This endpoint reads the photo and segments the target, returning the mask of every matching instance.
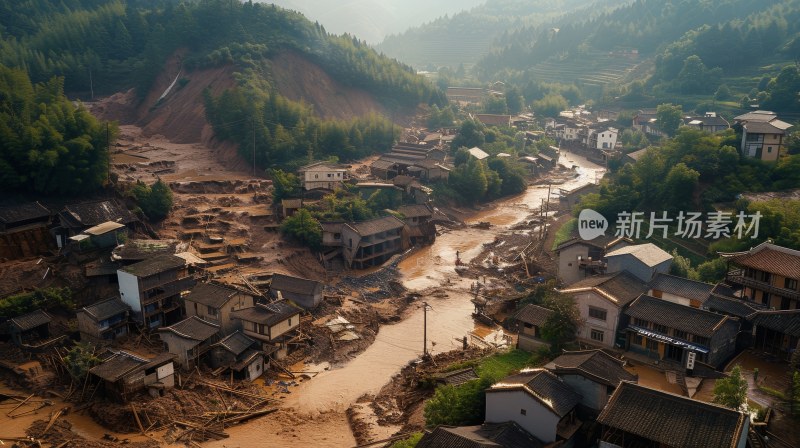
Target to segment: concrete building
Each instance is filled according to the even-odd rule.
[[[300,309],[283,300],[267,304],[257,304],[253,307],[234,311],[231,316],[241,322],[241,329],[244,334],[260,342],[262,350],[268,353],[274,353],[278,359],[285,357],[288,352],[287,342],[292,333],[300,324]]]
[[[341,186],[344,181],[348,178],[348,172],[347,168],[325,162],[318,162],[301,167],[298,171],[301,179],[301,187],[305,190],[324,189],[329,190],[333,190]]]
[[[177,365],[187,370],[199,366],[201,357],[209,350],[211,345],[217,342],[220,337],[220,326],[201,319],[196,316],[191,316],[175,324],[158,329],[159,336],[166,346],[167,351],[175,355]]]
[[[574,238],[559,245],[555,250],[558,260],[558,267],[557,276],[560,281],[568,285],[590,276],[606,273],[607,269],[606,253],[632,244],[631,240],[624,238],[605,237],[601,236],[590,241]]]
[[[219,326],[223,335],[231,334],[239,328],[239,323],[231,317],[231,313],[238,310],[255,306],[255,298],[252,293],[230,286],[217,283],[197,283],[184,298],[186,316],[190,317],[195,316],[206,321]]]
[[[181,319],[182,313],[181,294],[191,288],[193,281],[188,273],[185,259],[173,255],[163,254],[121,268],[117,272],[121,300],[131,308],[134,321],[146,329],[153,329],[176,322]]]
[[[216,369],[227,368],[231,370],[235,378],[252,381],[261,376],[265,369],[265,353],[258,349],[259,345],[257,341],[247,336],[240,331],[236,331],[213,345],[209,354],[209,360],[212,368]]]
[[[382,264],[394,255],[402,252],[405,248],[402,236],[404,225],[403,221],[393,216],[388,216],[356,223],[346,223],[342,228],[342,238],[344,259],[350,268],[361,269]]]
[[[607,272],[611,273],[627,271],[635,276],[644,282],[649,282],[656,273],[668,273],[672,263],[673,257],[667,252],[650,243],[646,243],[618,248],[606,254],[607,264]]]
[[[285,299],[289,300],[307,310],[314,309],[321,303],[324,286],[321,282],[277,273],[273,275],[269,292],[270,297],[276,299],[280,296]]]
[[[130,311],[128,306],[118,297],[114,297],[96,303],[78,310],[77,315],[78,328],[80,332],[82,341],[105,342],[109,342],[120,337],[125,337],[128,333],[128,316]]]

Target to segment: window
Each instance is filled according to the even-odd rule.
[[[678,330],[673,330],[673,335],[674,337],[686,340],[688,340],[688,333],[684,331]]]
[[[792,290],[797,290],[798,288],[798,280],[796,279],[786,278],[784,284],[784,288]]]
[[[767,272],[761,271],[759,271],[758,274],[758,280],[769,283],[771,279],[771,274]]]
[[[604,332],[598,330],[592,329],[590,333],[590,338],[595,341],[602,342],[603,342],[604,338]]]
[[[769,145],[767,149],[769,154],[770,153],[771,153],[773,148],[770,146]]]
[[[328,173],[327,176],[329,178],[333,177],[331,173]]]
[[[208,306],[208,315],[211,316],[217,316],[218,312],[218,310],[217,309],[212,307],[213,306]]]
[[[315,179],[318,179],[319,178],[318,174],[315,174]]]
[[[791,309],[791,302],[789,298],[785,297],[781,297],[781,305],[780,309],[783,310],[787,310]]]
[[[632,337],[632,343],[639,346],[643,345],[643,338],[642,336],[638,334],[634,334]]]
[[[341,234],[339,233],[334,233],[333,237],[337,240],[341,239]]]
[[[520,409],[520,413],[521,415],[525,415],[527,414],[526,409]]]
[[[659,343],[655,340],[648,339],[646,343],[646,345],[647,349],[655,351],[659,350],[658,349]]]
[[[654,331],[664,334],[667,334],[668,330],[666,326],[665,325],[657,324],[654,323],[653,328]]]
[[[769,305],[770,299],[770,293],[764,292],[762,292],[762,299],[761,303],[765,305]]]
[[[289,318],[288,321],[288,325],[291,326],[292,324],[292,318]]]
[[[606,321],[607,317],[607,311],[604,309],[592,307],[590,305],[589,310],[589,316],[596,319],[604,321]]]
[[[693,335],[692,340],[693,338],[693,342],[703,345],[705,345],[707,346],[709,342],[709,338]]]
[[[635,325],[642,328],[648,328],[648,321],[638,318],[634,318],[634,325]]]

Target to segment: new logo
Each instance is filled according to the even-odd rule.
[[[609,226],[606,218],[599,213],[591,209],[582,209],[578,218],[578,232],[580,237],[584,240],[591,240],[599,236],[604,235]]]

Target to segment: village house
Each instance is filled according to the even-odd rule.
[[[522,308],[512,317],[510,322],[512,327],[518,331],[517,348],[531,352],[542,346],[549,346],[549,343],[544,340],[542,334],[542,328],[553,313],[552,310],[533,304],[527,304]]]
[[[268,353],[275,353],[276,358],[281,359],[287,355],[287,342],[295,329],[299,326],[301,310],[285,300],[281,300],[267,304],[257,304],[252,307],[234,311],[231,316],[241,322],[240,328],[244,334],[261,342],[262,350]]]
[[[740,290],[739,296],[774,309],[787,310],[800,308],[800,251],[776,245],[769,242],[765,242],[745,252],[721,254],[729,260],[729,270],[726,277],[726,282]]]
[[[650,136],[659,137],[667,136],[658,128],[657,121],[657,113],[656,109],[642,109],[637,112],[632,121],[632,128],[640,131]]]
[[[766,306],[734,296],[735,292],[731,286],[723,283],[718,283],[712,290],[702,307],[711,311],[739,318],[742,324],[742,333],[751,333],[752,327],[751,322],[746,319],[758,310],[767,309]]]
[[[580,405],[586,408],[591,414],[596,415],[605,407],[611,395],[622,381],[637,382],[638,378],[624,368],[625,362],[599,349],[593,350],[571,351],[565,352],[549,363],[545,367],[560,378],[575,391],[581,395]]]
[[[281,296],[306,310],[310,310],[316,308],[322,300],[324,285],[320,282],[299,277],[276,273],[273,275],[269,290],[269,294],[273,299],[277,299]]]
[[[116,246],[127,239],[128,229],[124,224],[118,222],[108,221],[86,229],[82,233],[69,238],[70,242],[78,249],[92,249],[97,248],[102,249]]]
[[[469,155],[480,161],[485,159],[489,157],[489,154],[482,150],[481,148],[477,147],[472,147],[474,148],[470,148],[466,151],[470,154]]]
[[[442,162],[432,159],[423,159],[412,163],[407,169],[408,174],[423,181],[432,182],[440,180],[448,181],[451,168],[447,166]]]
[[[591,129],[588,136],[589,140],[587,144],[588,148],[600,150],[605,149],[614,149],[616,146],[619,132],[616,128],[608,127],[609,128],[595,130]]]
[[[720,116],[715,112],[707,112],[702,116],[688,116],[684,118],[684,125],[691,128],[695,128],[706,132],[713,133],[721,132],[730,128],[730,123],[724,118]]]
[[[40,309],[7,320],[3,326],[4,333],[9,336],[11,341],[17,345],[27,345],[45,340],[50,337],[50,325],[52,318],[49,314]]]
[[[637,150],[624,155],[623,160],[626,163],[635,163],[646,154],[646,152],[651,148],[647,147],[642,149]]]
[[[301,182],[301,187],[305,190],[323,189],[328,190],[333,190],[341,186],[343,182],[347,180],[348,176],[348,172],[347,168],[326,162],[317,162],[302,167],[298,169]]]
[[[58,214],[59,226],[54,229],[57,244],[59,248],[67,246],[69,237],[78,235],[90,228],[109,221],[123,224],[133,231],[135,225],[139,222],[138,218],[123,205],[114,200],[104,200],[68,205]]]
[[[52,216],[49,210],[36,201],[30,203],[0,207],[0,259],[7,259],[11,260],[39,255],[44,253],[55,246],[48,231]]]
[[[422,245],[431,244],[435,241],[436,235],[436,227],[431,221],[433,214],[431,207],[426,204],[417,204],[413,205],[405,205],[398,207],[397,211],[403,216],[403,220],[406,225],[409,239],[411,245]]]
[[[696,308],[702,308],[714,289],[714,285],[659,272],[653,278],[649,284],[650,288],[648,295],[675,303]]]
[[[98,386],[106,397],[119,402],[127,402],[132,396],[141,391],[146,390],[153,396],[163,396],[164,391],[174,387],[174,367],[173,363],[174,355],[170,353],[163,353],[151,359],[126,351],[109,352],[109,356],[102,360],[101,364],[91,368],[88,372],[100,382]]]
[[[182,315],[182,307],[181,294],[192,287],[193,280],[188,273],[185,259],[176,256],[163,254],[120,268],[117,272],[120,293],[122,301],[131,307],[134,322],[151,330],[179,321]]]
[[[752,322],[753,328],[753,348],[776,355],[782,359],[788,361],[793,351],[800,349],[800,310],[782,310],[778,311],[766,310],[759,310],[748,316],[748,320]]]
[[[516,422],[506,422],[504,423],[486,423],[482,425],[457,427],[440,425],[432,430],[426,430],[422,437],[416,445],[416,448],[535,448],[544,448],[544,444],[523,429]]]
[[[461,87],[453,86],[455,87],[447,87],[445,94],[449,101],[470,104],[478,104],[485,100],[488,96],[502,96],[502,93],[488,90],[487,88]]]
[[[524,370],[517,374],[504,378],[485,391],[486,401],[486,423],[496,423],[515,422],[527,432],[546,444],[562,440],[569,441],[582,424],[575,416],[575,409],[582,397],[560,378],[546,369],[538,368]]]
[[[503,114],[475,114],[473,118],[487,126],[507,127],[511,127],[512,116]]]
[[[128,334],[128,323],[129,307],[118,297],[113,297],[108,299],[97,302],[89,306],[84,307],[77,311],[77,321],[82,341],[103,342],[109,342]]]
[[[741,152],[744,157],[755,158],[764,161],[777,161],[785,144],[785,138],[787,131],[792,125],[778,119],[774,112],[761,110],[757,110],[735,117],[734,123],[742,129]]]
[[[610,251],[632,244],[634,242],[626,238],[601,236],[589,241],[577,238],[570,239],[556,247],[555,252],[558,259],[557,272],[558,279],[565,284],[572,284],[584,278],[599,274],[604,274],[607,269],[605,254]]]
[[[141,239],[127,239],[124,244],[119,245],[112,250],[111,259],[126,265],[141,261],[162,254],[176,254],[178,250],[179,241],[172,239],[159,240]]]
[[[255,302],[255,297],[253,293],[235,287],[214,282],[203,282],[195,285],[184,297],[185,315],[189,317],[195,316],[206,321],[219,326],[222,334],[227,335],[239,328],[238,322],[230,316],[233,311],[254,306]]]
[[[692,447],[715,448],[746,448],[749,428],[749,415],[718,405],[687,398],[628,382],[622,382],[598,417],[597,422],[601,425],[600,440],[600,447],[638,448],[643,447]]]
[[[649,357],[658,361],[685,367],[692,352],[696,361],[718,368],[736,352],[736,341],[740,326],[739,320],[730,316],[693,308],[643,294],[628,306],[624,313],[628,317],[626,349]]]
[[[625,271],[629,272],[644,282],[649,282],[656,273],[668,273],[671,266],[673,258],[670,254],[651,243],[630,245],[614,249],[606,254],[607,264],[607,272],[610,273]]]
[[[393,216],[387,216],[357,223],[345,223],[342,228],[343,253],[346,264],[351,268],[362,269],[373,266],[377,266],[385,262],[394,255],[401,252],[406,248],[401,234],[405,224],[399,219]]]
[[[220,326],[194,316],[191,316],[175,324],[158,329],[159,338],[163,341],[168,352],[174,354],[177,365],[187,370],[199,366],[201,357],[209,350],[211,345],[217,342],[220,336]]]
[[[258,349],[259,344],[253,339],[247,336],[240,331],[236,331],[213,345],[209,353],[209,362],[212,368],[216,370],[221,369],[230,369],[233,373],[233,377],[237,379],[252,381],[261,376],[265,369],[265,356],[264,352]]]
[[[580,200],[586,195],[599,192],[599,185],[591,182],[582,185],[571,190],[559,189],[559,202],[564,205],[570,210],[573,210]]]
[[[577,334],[578,339],[585,341],[593,345],[611,348],[618,346],[624,346],[624,338],[618,334],[624,327],[620,325],[622,313],[628,305],[648,289],[647,285],[636,277],[626,271],[586,278],[570,285],[559,292],[573,296],[580,313],[582,323]]]

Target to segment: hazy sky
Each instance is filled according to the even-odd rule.
[[[347,32],[372,44],[378,44],[386,35],[402,32],[409,28],[435,19],[446,14],[453,14],[483,3],[487,0],[319,0],[260,0],[266,3],[274,3],[283,7],[301,12],[312,21],[317,21],[324,26],[327,31],[336,34]]]

